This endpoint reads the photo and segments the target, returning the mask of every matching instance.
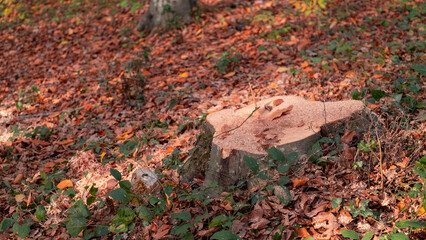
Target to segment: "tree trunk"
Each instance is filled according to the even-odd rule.
[[[162,27],[169,28],[178,25],[190,22],[191,20],[191,9],[195,4],[195,0],[151,0],[148,11],[142,18],[136,28],[138,31],[142,31],[148,29],[150,30],[156,27]]]

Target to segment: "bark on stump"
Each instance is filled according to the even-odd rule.
[[[195,151],[186,164],[182,180],[188,182],[201,173],[205,173],[204,186],[208,187],[215,182],[220,186],[228,186],[235,185],[238,180],[250,180],[250,171],[243,160],[244,156],[252,157],[258,160],[261,167],[266,165],[268,161],[266,150],[274,146],[285,154],[296,152],[300,155],[305,154],[309,151],[315,142],[321,138],[322,134],[329,133],[336,133],[342,127],[352,130],[367,131],[370,124],[371,114],[362,102],[353,100],[334,102],[324,102],[308,101],[301,97],[293,96],[278,96],[258,102],[258,111],[252,114],[256,107],[252,105],[238,110],[226,109],[208,115],[205,123],[202,127],[200,136],[197,142]]]
[[[136,28],[139,31],[143,31],[147,29],[151,30],[156,27],[170,27],[174,24],[180,24],[189,23],[191,20],[191,13],[192,7],[196,6],[195,0],[151,0],[148,11],[144,15],[139,23]]]

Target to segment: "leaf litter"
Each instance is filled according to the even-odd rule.
[[[143,136],[145,147],[129,155],[141,160],[145,167],[164,170],[168,178],[179,184],[176,172],[164,169],[163,159],[178,148],[184,153],[194,146],[202,114],[229,108],[238,108],[253,102],[248,84],[252,86],[257,101],[271,96],[295,94],[313,100],[329,101],[352,98],[355,90],[382,89],[390,96],[396,89],[390,86],[398,84],[396,76],[406,77],[409,68],[397,62],[425,61],[420,44],[424,39],[423,12],[413,10],[418,1],[411,1],[403,7],[403,13],[391,2],[384,5],[382,1],[365,1],[356,6],[347,1],[329,1],[328,6],[336,14],[320,13],[304,14],[310,9],[300,1],[256,1],[251,5],[243,1],[205,1],[198,20],[180,30],[154,31],[142,38],[131,28],[144,9],[132,13],[127,7],[103,6],[87,1],[78,6],[81,14],[69,15],[59,1],[47,1],[30,8],[31,20],[15,24],[19,13],[16,9],[0,16],[1,24],[8,23],[10,27],[0,26],[0,81],[2,85],[0,93],[0,162],[3,181],[9,181],[16,193],[14,203],[10,201],[11,193],[6,187],[0,190],[0,214],[3,218],[18,213],[20,220],[32,214],[17,210],[16,205],[42,204],[47,210],[47,220],[41,224],[32,226],[30,237],[70,237],[63,226],[50,227],[64,220],[72,201],[60,193],[57,200],[48,202],[44,195],[25,183],[42,184],[41,171],[48,174],[64,171],[63,181],[53,180],[58,189],[74,186],[77,195],[87,194],[85,187],[95,183],[99,190],[96,196],[103,196],[119,183],[109,175],[109,168],[116,168],[128,179],[131,175],[131,161],[107,161],[120,155],[117,147],[136,136]],[[272,239],[275,233],[281,233],[284,239],[294,238],[294,227],[300,238],[312,236],[318,239],[342,239],[340,229],[350,229],[362,233],[373,231],[379,234],[388,234],[394,227],[394,222],[411,218],[414,211],[421,220],[425,218],[419,198],[395,194],[399,191],[409,191],[410,184],[418,183],[418,178],[408,173],[416,160],[424,154],[424,121],[402,122],[403,118],[421,119],[424,107],[395,119],[386,110],[386,98],[374,96],[367,106],[384,118],[385,131],[379,137],[371,133],[341,132],[341,161],[318,164],[308,162],[290,177],[293,185],[289,187],[293,202],[285,207],[272,191],[261,193],[264,198],[232,222],[231,230],[244,239]],[[131,77],[125,70],[124,64],[149,47],[151,56],[142,73],[148,83],[144,86],[143,101],[126,98],[124,80]],[[156,239],[170,237],[172,224],[166,215],[145,226],[138,224],[128,237],[135,239],[151,236]],[[211,215],[231,214],[235,207],[220,196],[207,208]],[[380,137],[383,153],[374,155],[356,148],[361,138],[367,143]],[[93,219],[109,225],[113,216],[111,211],[98,210]],[[212,236],[217,229],[198,224],[193,230],[200,237]],[[415,82],[403,83],[404,91],[419,92],[411,101],[425,99]],[[176,209],[200,211],[193,202],[174,202]],[[425,233],[415,229],[409,239],[424,239]],[[334,198],[344,199],[336,212],[330,205]],[[240,202],[249,202],[249,192],[235,195]],[[236,52],[240,60],[227,63],[227,58]],[[224,74],[216,71],[220,60],[225,68]],[[371,216],[379,211],[383,220],[377,221]],[[49,9],[55,9],[55,20],[48,16]],[[289,10],[291,6],[306,11],[299,13]],[[396,120],[406,127],[392,127]],[[385,159],[384,165],[379,168],[378,159]],[[353,168],[361,159],[365,165]],[[136,98],[137,91],[133,88],[130,92]]]

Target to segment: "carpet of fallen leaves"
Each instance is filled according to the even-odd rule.
[[[54,179],[55,186],[62,179],[70,180],[78,195],[84,193],[85,187],[96,181],[100,196],[104,196],[118,183],[109,173],[109,168],[117,168],[128,178],[128,169],[143,161],[143,166],[160,170],[179,187],[179,178],[175,171],[164,169],[161,159],[178,147],[184,153],[193,147],[198,133],[198,123],[204,114],[226,108],[237,108],[252,103],[251,88],[257,100],[279,95],[298,95],[312,100],[329,101],[350,99],[353,91],[371,88],[384,90],[390,96],[397,77],[406,75],[410,67],[406,64],[396,64],[392,56],[398,55],[400,62],[424,62],[424,32],[424,11],[411,18],[410,6],[416,6],[422,1],[329,1],[325,9],[299,4],[305,1],[201,1],[200,8],[194,11],[194,22],[185,26],[176,26],[170,31],[157,30],[142,33],[132,30],[147,6],[135,10],[128,6],[119,5],[119,1],[47,1],[18,1],[8,13],[0,15],[0,171],[3,183],[0,191],[0,219],[19,213],[19,222],[32,217],[30,239],[68,239],[69,235],[62,223],[72,202],[65,197],[49,202],[39,187],[43,181],[40,171],[51,175],[58,168],[65,169],[65,174]],[[337,149],[339,161],[330,160],[320,165],[309,162],[291,176],[292,203],[285,206],[265,192],[265,198],[239,216],[224,195],[206,207],[174,198],[174,211],[189,210],[195,216],[208,212],[213,216],[222,214],[235,215],[231,230],[245,239],[271,239],[281,226],[285,226],[282,239],[313,236],[317,239],[342,239],[341,229],[353,230],[362,235],[373,230],[376,238],[393,230],[396,221],[418,217],[424,219],[419,199],[396,193],[407,190],[420,179],[412,173],[413,165],[424,153],[424,122],[418,120],[409,123],[407,130],[391,127],[397,117],[383,110],[391,99],[386,97],[368,106],[380,115],[389,131],[382,133],[381,141],[383,166],[370,154],[356,149],[359,139],[372,140],[375,134],[342,133],[343,149],[324,144],[325,154]],[[168,238],[174,223],[166,214],[145,227],[139,222],[128,236],[135,239]],[[140,82],[145,102],[138,101],[126,63],[148,50],[149,59],[139,72],[146,80]],[[145,144],[127,160],[100,163],[118,156],[117,146],[136,136],[143,136]],[[353,202],[358,209],[363,200],[369,200],[367,209],[381,213],[380,218],[353,216],[343,208]],[[114,215],[111,209],[98,209],[87,224],[110,223]],[[206,238],[219,229],[196,223],[190,230],[196,238]],[[47,206],[47,219],[42,223],[34,217],[34,204]],[[250,203],[250,192],[234,195],[234,201]],[[417,230],[410,232],[410,239],[426,239],[425,234]],[[425,113],[423,109],[406,113],[413,119]],[[364,169],[352,169],[354,161],[364,161]],[[331,208],[334,198],[343,198],[338,208]],[[91,143],[98,143],[91,150],[83,151]],[[8,238],[11,232],[3,232],[0,238]],[[12,189],[2,186],[7,180]],[[236,61],[228,61],[231,55],[237,57]],[[425,99],[422,92],[416,99]],[[414,44],[423,42],[423,48]]]

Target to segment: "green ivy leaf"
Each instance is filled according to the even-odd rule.
[[[287,163],[292,164],[296,162],[298,158],[298,154],[297,152],[293,152],[289,154],[285,157],[285,158],[287,162]]]
[[[178,225],[174,226],[172,230],[171,229],[171,234],[179,236],[183,236],[188,233],[188,229],[193,225],[191,223],[187,223],[183,225]]]
[[[350,238],[355,240],[359,240],[359,236],[358,236],[357,232],[356,232],[352,230],[341,230],[341,233],[343,237]]]
[[[19,110],[22,110],[23,108],[23,103],[19,101],[16,101],[15,106],[16,104],[16,108]]]
[[[120,188],[119,188],[112,190],[109,194],[110,197],[116,200],[124,203],[128,203],[129,201],[129,197],[127,193],[124,189]]]
[[[117,214],[114,218],[112,222],[112,224],[116,225],[123,224],[128,225],[132,222],[135,217],[135,214],[131,208],[124,206],[120,206],[118,210]]]
[[[90,216],[90,212],[87,207],[84,203],[82,199],[80,199],[71,206],[68,210],[68,212],[72,214],[75,217],[81,217],[85,218],[89,216]]]
[[[29,236],[30,231],[30,227],[29,225],[25,223],[21,225],[19,223],[15,223],[13,226],[13,232],[18,234],[21,239],[23,239]]]
[[[332,201],[332,208],[334,209],[338,207],[339,207],[339,206],[342,202],[342,198],[333,198]]]
[[[142,205],[137,208],[134,210],[138,213],[138,217],[148,222],[151,222],[153,219],[153,215],[149,208],[143,205]]]
[[[403,228],[409,228],[407,227],[416,228],[424,228],[426,224],[419,220],[403,220],[401,221],[397,221],[395,224],[395,226],[402,229]]]
[[[184,212],[172,213],[171,212],[170,217],[173,219],[186,221],[190,221],[191,219],[191,215],[189,211],[182,211]]]
[[[91,205],[96,199],[96,197],[94,196],[89,196],[86,201],[87,205]]]
[[[284,173],[288,172],[290,167],[287,165],[282,164],[280,165],[279,165],[277,170],[278,170],[279,173]]]
[[[116,179],[119,181],[121,181],[122,177],[121,173],[117,170],[112,168],[110,170],[111,175]]]
[[[394,233],[396,234],[391,234],[389,235],[392,240],[409,240],[409,237],[404,233]]]
[[[13,219],[9,218],[4,218],[6,219],[3,219],[0,225],[0,230],[4,232],[10,227],[12,226],[15,221]]]
[[[288,176],[284,176],[280,178],[279,178],[278,182],[280,186],[284,186],[288,183],[290,182],[290,178]]]
[[[416,64],[412,64],[411,68],[417,72],[424,76],[426,76],[426,64],[424,63],[420,63]]]
[[[214,233],[210,239],[223,240],[237,240],[242,239],[237,235],[228,230],[222,230],[218,232]]]
[[[385,96],[385,92],[381,90],[371,90],[371,93],[375,101],[378,101]]]
[[[220,226],[224,224],[224,223],[228,221],[228,217],[224,215],[220,215],[215,217],[214,217],[210,223],[209,226],[209,228],[212,228],[216,226]]]
[[[96,237],[99,237],[104,236],[110,233],[110,231],[109,231],[107,226],[103,225],[97,225],[94,231]]]
[[[273,147],[269,149],[268,148],[267,152],[270,158],[274,159],[272,160],[282,161],[286,161],[286,159],[284,155],[281,151],[274,147]]]
[[[361,140],[359,144],[358,145],[358,149],[363,151],[366,152],[370,152],[371,150],[367,144],[365,144],[364,140]]]
[[[43,221],[45,220],[46,216],[46,211],[44,207],[45,206],[39,205],[36,208],[35,215],[38,220],[42,222]]]
[[[131,187],[131,184],[129,180],[122,180],[124,181],[120,181],[119,184],[120,188],[124,188],[122,189],[127,190],[129,191]]]
[[[69,233],[72,237],[78,237],[79,233],[87,227],[86,223],[86,219],[82,217],[70,217],[66,224],[66,227]]]
[[[373,238],[374,234],[373,230],[372,232],[369,232],[364,235],[362,239],[363,240],[371,240]]]
[[[196,223],[206,219],[210,217],[210,214],[207,213],[202,215],[195,217],[195,219],[191,222]]]
[[[244,160],[247,167],[252,171],[254,172],[252,173],[258,174],[259,172],[259,166],[256,160],[257,159],[251,158],[253,157],[244,156],[243,159]]]

